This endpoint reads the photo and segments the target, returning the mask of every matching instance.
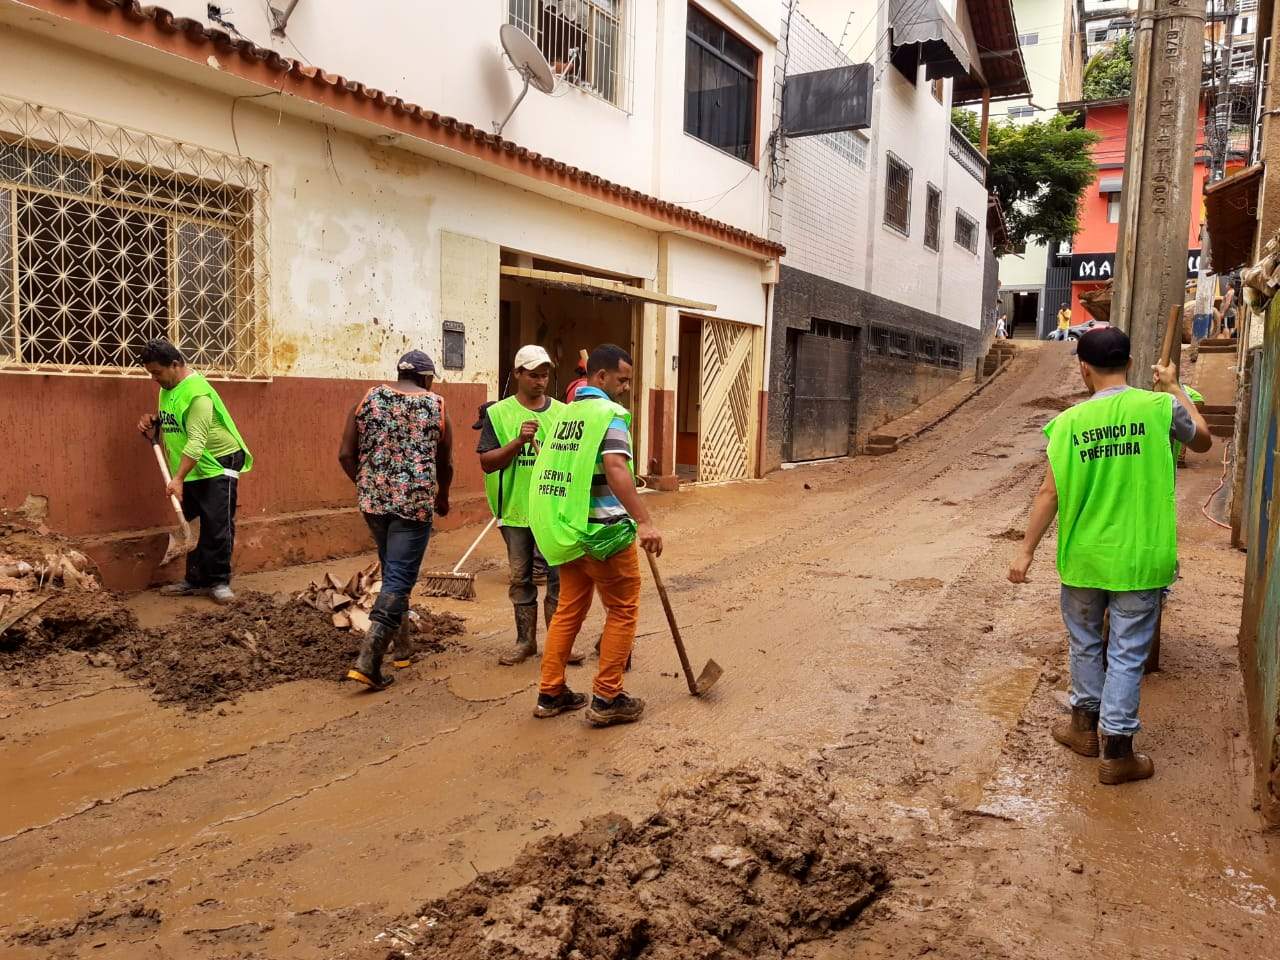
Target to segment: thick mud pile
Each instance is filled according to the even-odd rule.
[[[204,710],[248,692],[299,679],[342,679],[358,651],[362,637],[334,627],[330,615],[290,599],[247,591],[239,596],[235,605],[210,613],[184,614],[163,630],[138,631],[119,638],[111,650],[115,666],[128,676],[148,682],[159,701],[179,703],[193,710]],[[413,637],[421,655],[445,651],[448,639],[463,632],[463,620],[448,614],[433,614],[419,607],[418,631]]]
[[[852,923],[888,883],[885,869],[838,807],[833,792],[816,772],[752,766],[721,771],[664,798],[657,812],[636,825],[616,814],[589,820],[576,834],[545,839],[529,847],[510,868],[483,875],[444,899],[426,903],[418,913],[380,937],[378,957],[399,958],[430,956],[435,960],[734,960],[781,958],[800,943],[823,938]]]

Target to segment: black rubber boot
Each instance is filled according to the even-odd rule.
[[[520,664],[537,655],[537,603],[514,605],[516,628],[516,645],[514,650],[502,655],[498,660],[501,665],[511,666]]]
[[[1099,782],[1106,785],[1115,785],[1150,778],[1154,773],[1154,763],[1147,755],[1133,752],[1131,736],[1110,735],[1103,733],[1101,739],[1102,760],[1099,766]]]
[[[364,684],[374,690],[384,689],[393,682],[394,678],[383,674],[381,669],[383,658],[395,631],[391,626],[375,620],[371,624],[354,667],[348,671],[347,678]]]
[[[1060,721],[1052,725],[1051,732],[1054,739],[1082,756],[1093,758],[1099,756],[1100,750],[1098,733],[1099,713],[1073,707],[1070,720]]]
[[[391,649],[391,655],[393,666],[397,669],[405,669],[413,663],[416,654],[413,638],[413,627],[407,614],[402,618],[400,626],[395,635]]]

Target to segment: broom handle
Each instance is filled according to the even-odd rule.
[[[498,518],[494,516],[485,527],[473,542],[452,570],[453,575],[458,574],[463,566],[470,557],[483,538],[496,523]]]

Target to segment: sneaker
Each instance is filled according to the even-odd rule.
[[[228,584],[218,584],[211,588],[210,592],[210,596],[213,601],[221,605],[226,605],[235,601],[236,596]]]
[[[190,596],[200,594],[206,592],[206,588],[196,586],[184,579],[175,583],[168,584],[163,586],[159,589],[159,593],[164,596]]]
[[[592,726],[604,726],[638,721],[643,714],[645,705],[643,700],[631,697],[624,692],[619,694],[612,700],[606,700],[598,696],[593,696],[591,704],[586,713],[586,719]]]
[[[558,694],[554,695],[539,693],[534,713],[535,718],[549,718],[564,712],[571,712],[585,707],[587,703],[586,695],[573,692],[566,687]]]

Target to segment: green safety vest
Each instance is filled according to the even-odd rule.
[[[216,391],[202,375],[192,373],[171,390],[161,389],[159,393],[158,409],[161,423],[161,436],[166,451],[171,473],[176,474],[181,464],[182,452],[188,440],[185,424],[187,411],[193,401],[200,396],[208,396],[212,402],[215,420],[231,434],[245,454],[245,462],[239,473],[249,472],[253,463],[253,459],[225,405]],[[189,482],[224,475],[225,469],[206,448],[185,481]]]
[[[635,541],[636,524],[630,520],[604,524],[589,522],[592,482],[601,445],[609,426],[615,418],[621,418],[630,430],[631,413],[613,401],[591,398],[562,405],[546,428],[547,438],[535,460],[529,492],[528,513],[529,525],[539,549],[550,565],[559,566],[588,555],[604,561]]]
[[[1204,400],[1203,396],[1194,388],[1184,386],[1183,389],[1189,399],[1195,404],[1202,404]],[[1176,464],[1180,457],[1184,447],[1182,442],[1175,440],[1173,442],[1173,458]]]
[[[529,490],[535,459],[534,445],[526,444],[507,468],[484,475],[487,498],[492,513],[505,527],[528,527],[528,508]],[[488,407],[486,411],[499,443],[504,446],[518,436],[522,424],[531,419],[539,421],[538,443],[545,442],[547,425],[564,405],[553,399],[546,410],[539,412],[525,408],[514,395]]]
[[[1110,396],[1083,401],[1053,419],[1043,428],[1049,440],[1047,453],[1058,493],[1058,569],[1063,585],[1119,592],[1163,588],[1174,581],[1177,559],[1174,470],[1170,437],[1174,398],[1168,394],[1129,388]]]

